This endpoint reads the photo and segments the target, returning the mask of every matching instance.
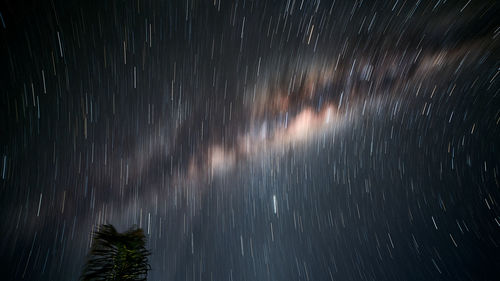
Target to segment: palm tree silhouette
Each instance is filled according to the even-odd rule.
[[[148,257],[150,253],[145,247],[146,239],[142,228],[131,229],[124,233],[118,233],[114,227],[109,225],[101,225],[94,234],[92,246],[87,261],[80,279],[83,281],[140,281],[147,279],[147,273],[150,268],[148,261]]]

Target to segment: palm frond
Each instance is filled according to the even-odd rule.
[[[124,233],[120,233],[111,225],[101,225],[94,234],[91,249],[81,277],[81,281],[116,281],[120,280],[129,281],[133,281],[146,280],[148,271],[150,267],[148,260],[150,253],[145,247],[146,241],[144,233],[142,229],[131,229]]]

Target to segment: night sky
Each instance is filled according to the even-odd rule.
[[[500,3],[495,1],[397,0],[380,1],[300,0],[276,1],[241,0],[237,1],[75,0],[3,0],[0,10],[0,280],[79,280],[91,242],[91,233],[99,224],[112,223],[121,232],[135,225],[144,229],[151,254],[149,280],[500,280]]]

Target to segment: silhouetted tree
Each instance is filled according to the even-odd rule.
[[[131,229],[124,233],[118,233],[112,225],[101,225],[94,234],[92,245],[88,258],[81,277],[81,281],[138,281],[147,279],[147,273],[150,268],[148,261],[148,257],[150,253],[145,247],[146,238],[142,229]]]

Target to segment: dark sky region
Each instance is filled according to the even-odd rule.
[[[271,1],[244,0],[236,1],[158,1],[4,0],[0,7],[0,280],[78,280],[91,242],[91,231],[99,224],[112,223],[121,231],[136,225],[144,229],[151,252],[149,280],[498,280],[500,273],[500,4],[496,1],[403,1],[333,1],[305,0]]]

